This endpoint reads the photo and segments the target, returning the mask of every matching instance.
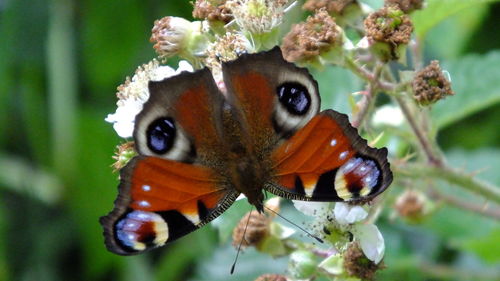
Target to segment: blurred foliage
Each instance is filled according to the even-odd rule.
[[[217,231],[208,226],[160,250],[136,257],[119,257],[106,251],[98,218],[108,212],[116,195],[117,175],[111,172],[112,156],[115,146],[121,141],[103,117],[115,110],[115,89],[136,67],[155,56],[148,40],[153,21],[165,15],[191,17],[192,6],[186,1],[140,1],[0,0],[0,171],[0,263],[0,280],[252,280],[261,273],[270,272],[282,273],[286,270],[287,258],[274,260],[251,249],[242,255],[235,275],[229,277],[229,271],[235,252],[227,240],[232,227],[248,208],[245,202],[234,205],[217,223],[225,225],[222,246]],[[444,68],[450,72],[456,95],[435,106],[433,113],[438,126],[442,127],[438,139],[452,163],[471,171],[486,168],[479,176],[495,184],[500,185],[498,170],[500,155],[500,35],[497,29],[500,7],[497,1],[432,1],[428,8],[415,14],[416,35],[425,40],[425,60],[440,59]],[[379,223],[387,244],[385,263],[389,266],[379,274],[380,280],[500,280],[498,269],[500,262],[500,229],[498,221],[450,206],[443,206],[423,224],[415,225],[383,216]],[[347,94],[364,89],[362,83],[344,69],[330,68],[322,72],[314,71],[323,95],[323,107],[347,112],[349,108]],[[289,218],[299,223],[305,219],[289,208],[283,212]],[[399,194],[398,186],[393,186],[390,193]]]

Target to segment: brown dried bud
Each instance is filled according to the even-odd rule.
[[[268,235],[269,223],[269,219],[265,215],[258,212],[259,211],[253,210],[255,211],[248,212],[240,221],[233,231],[233,241],[232,243],[234,247],[238,247],[241,242],[242,247],[254,246],[258,244],[262,239]],[[244,232],[246,227],[246,233]]]
[[[134,143],[135,142],[131,141],[130,142],[126,142],[121,144],[117,146],[117,150],[115,151],[115,155],[111,157],[116,161],[116,162],[112,164],[113,170],[115,172],[119,170],[125,166],[131,158],[132,158],[137,154],[134,147]]]
[[[287,279],[285,276],[277,274],[265,274],[260,276],[254,281],[287,281]]]
[[[313,16],[309,16],[305,23],[295,24],[290,32],[284,37],[281,49],[285,59],[292,62],[312,60],[320,54],[329,50],[334,46],[341,46],[342,42],[341,32],[341,28],[336,24],[334,19],[329,15],[325,8],[324,8],[317,11]]]
[[[422,9],[424,0],[385,0],[384,3],[385,6],[395,6],[399,8],[401,10],[406,13],[410,13],[414,11],[415,10]]]
[[[351,4],[357,3],[356,2],[356,0],[307,0],[305,4],[303,5],[303,9],[311,11],[314,11],[319,9],[324,8],[330,13],[338,14],[342,14],[346,7],[347,7]]]
[[[450,95],[455,95],[451,88],[451,85],[447,78],[443,74],[443,72],[439,65],[438,61],[434,60],[427,66],[418,72],[416,74],[412,84],[415,99],[419,104],[424,106],[432,104]]]
[[[343,265],[345,270],[350,276],[354,276],[360,279],[365,280],[374,280],[376,271],[384,268],[383,262],[376,264],[367,258],[364,254],[358,243],[354,242],[349,245],[344,255],[344,261]]]
[[[413,26],[409,17],[400,10],[395,7],[385,7],[373,13],[372,13],[366,18],[364,22],[366,34],[369,40],[380,42],[389,43],[393,45],[407,44],[410,40],[413,29]]]
[[[202,19],[206,19],[210,21],[220,21],[225,23],[229,23],[233,18],[231,11],[225,4],[226,0],[196,0],[192,14],[194,18]]]
[[[424,195],[418,192],[411,190],[407,190],[397,198],[395,205],[396,210],[401,217],[412,219],[417,219],[421,217],[424,213],[425,205],[425,199]]]

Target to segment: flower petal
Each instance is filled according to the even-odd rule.
[[[385,246],[384,239],[377,226],[373,224],[358,224],[353,226],[352,232],[355,238],[359,243],[363,252],[367,258],[377,264],[380,262],[384,255],[385,250]]]
[[[347,204],[340,202],[339,202],[335,204],[334,211],[335,220],[340,224],[342,225],[351,224],[362,220],[366,218],[368,214],[361,206],[351,206]]]
[[[328,208],[329,203],[327,202],[318,202],[300,201],[292,200],[295,207],[298,210],[306,215],[311,216],[316,216],[320,213],[326,211]]]

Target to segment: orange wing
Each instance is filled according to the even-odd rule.
[[[107,248],[114,253],[125,255],[135,254],[143,251],[162,246],[193,231],[212,220],[228,208],[234,201],[238,194],[231,189],[225,187],[210,168],[173,161],[155,157],[138,156],[131,160],[129,164],[121,170],[121,182],[119,188],[119,195],[115,203],[115,207],[111,213],[101,219],[104,231]]]
[[[322,112],[308,122],[308,124],[277,148],[272,154],[273,168],[273,181],[266,186],[267,190],[282,197],[301,200],[326,201],[354,201],[372,198],[387,188],[392,181],[392,176],[387,159],[387,148],[378,149],[369,147],[366,141],[359,136],[356,130],[350,124],[346,115],[338,113],[332,110]]]

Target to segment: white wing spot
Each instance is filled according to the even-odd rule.
[[[148,201],[142,200],[138,202],[139,206],[144,207],[150,207],[150,203]]]
[[[147,191],[146,192],[151,190],[151,187],[148,185],[143,185],[142,187],[143,191]]]
[[[344,160],[347,156],[348,155],[348,151],[343,151],[345,152],[340,153],[339,158],[340,160]]]
[[[331,145],[332,147],[336,145],[337,144],[337,140],[336,139],[332,139],[330,143],[330,147]]]

